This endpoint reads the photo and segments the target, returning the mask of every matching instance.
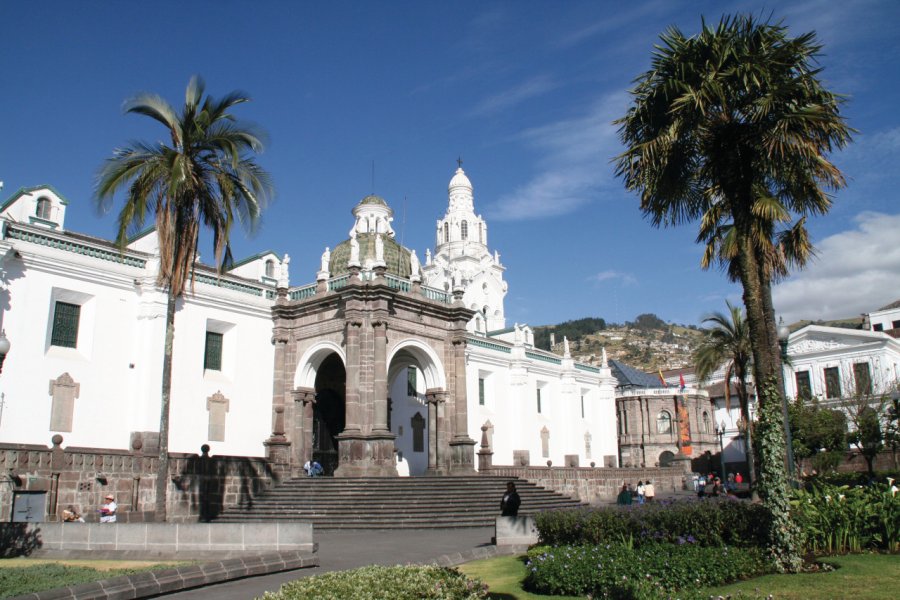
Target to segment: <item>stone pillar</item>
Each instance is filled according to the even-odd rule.
[[[346,327],[346,363],[345,426],[344,433],[357,432],[361,430],[360,382],[361,377],[360,330],[363,324],[360,320],[347,320]]]
[[[285,408],[284,404],[285,396],[285,372],[288,337],[283,331],[276,330],[271,342],[275,345],[274,356],[273,411],[273,428],[271,436],[265,442],[267,461],[278,464],[286,464],[290,462],[290,443],[286,436],[284,417]]]
[[[443,455],[442,448],[446,443],[445,439],[443,409],[446,399],[446,391],[440,388],[426,389],[426,398],[428,405],[428,463],[427,474],[432,475],[446,474],[446,470],[443,464]]]
[[[384,432],[388,431],[387,421],[388,417],[388,402],[387,348],[387,338],[386,333],[387,325],[386,321],[376,321],[372,323],[374,334],[374,372],[373,385],[374,417],[373,430],[377,432]]]
[[[454,366],[453,407],[455,413],[453,417],[453,438],[449,442],[451,453],[451,474],[470,474],[474,472],[474,447],[476,442],[469,437],[467,431],[468,422],[467,407],[467,390],[465,357],[466,339],[462,337],[452,340]]]
[[[296,437],[294,454],[295,458],[294,462],[291,466],[292,475],[299,475],[304,464],[312,458],[313,424],[313,412],[317,394],[313,388],[299,387],[292,390],[295,408],[295,427]]]

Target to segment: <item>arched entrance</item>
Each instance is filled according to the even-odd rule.
[[[341,358],[336,354],[332,353],[325,358],[317,370],[314,384],[316,400],[313,409],[312,440],[312,457],[322,465],[325,475],[333,475],[339,463],[338,446],[336,436],[344,430],[346,413],[345,402],[346,372]]]
[[[668,467],[672,466],[672,462],[675,456],[671,451],[663,451],[659,456],[659,467]]]

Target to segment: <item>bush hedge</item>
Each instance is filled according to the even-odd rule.
[[[478,600],[487,598],[486,587],[480,581],[467,578],[455,569],[432,566],[371,566],[349,571],[333,572],[301,579],[285,584],[276,592],[266,592],[262,600],[344,600],[350,598],[357,600]]]
[[[710,498],[699,501],[665,502],[618,507],[577,509],[539,513],[535,518],[541,544],[558,545],[602,544],[628,542],[638,546],[648,543],[693,543],[706,547],[735,546],[739,547],[764,546],[768,513],[762,506],[739,500]]]
[[[754,548],[704,547],[696,543],[670,544],[652,542],[635,548],[623,543],[596,545],[537,546],[528,552],[526,565],[528,572],[525,584],[527,588],[541,594],[562,595],[579,595],[590,594],[595,598],[654,598],[665,597],[672,592],[722,584],[765,574],[773,570],[762,550]]]

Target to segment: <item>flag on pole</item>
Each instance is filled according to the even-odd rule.
[[[685,381],[682,373],[679,374],[680,387],[681,391],[684,391],[686,387]]]
[[[661,369],[658,369],[658,375],[660,382],[661,386],[667,388],[668,386],[667,382],[663,376]]]

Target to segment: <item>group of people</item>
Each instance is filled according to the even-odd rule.
[[[100,523],[113,523],[117,522],[117,511],[118,507],[114,495],[108,494],[98,510]],[[61,517],[63,522],[74,522],[83,523],[86,521],[83,517],[73,505],[69,505],[62,513]]]
[[[706,475],[702,474],[697,478],[696,489],[698,497],[714,497],[727,495],[736,491],[743,482],[743,476],[739,471],[737,474],[729,473],[725,482],[713,473]]]
[[[620,505],[629,505],[633,504],[636,498],[638,504],[643,504],[646,502],[652,502],[655,497],[655,487],[650,480],[638,481],[637,486],[631,486],[624,482],[615,502]]]

